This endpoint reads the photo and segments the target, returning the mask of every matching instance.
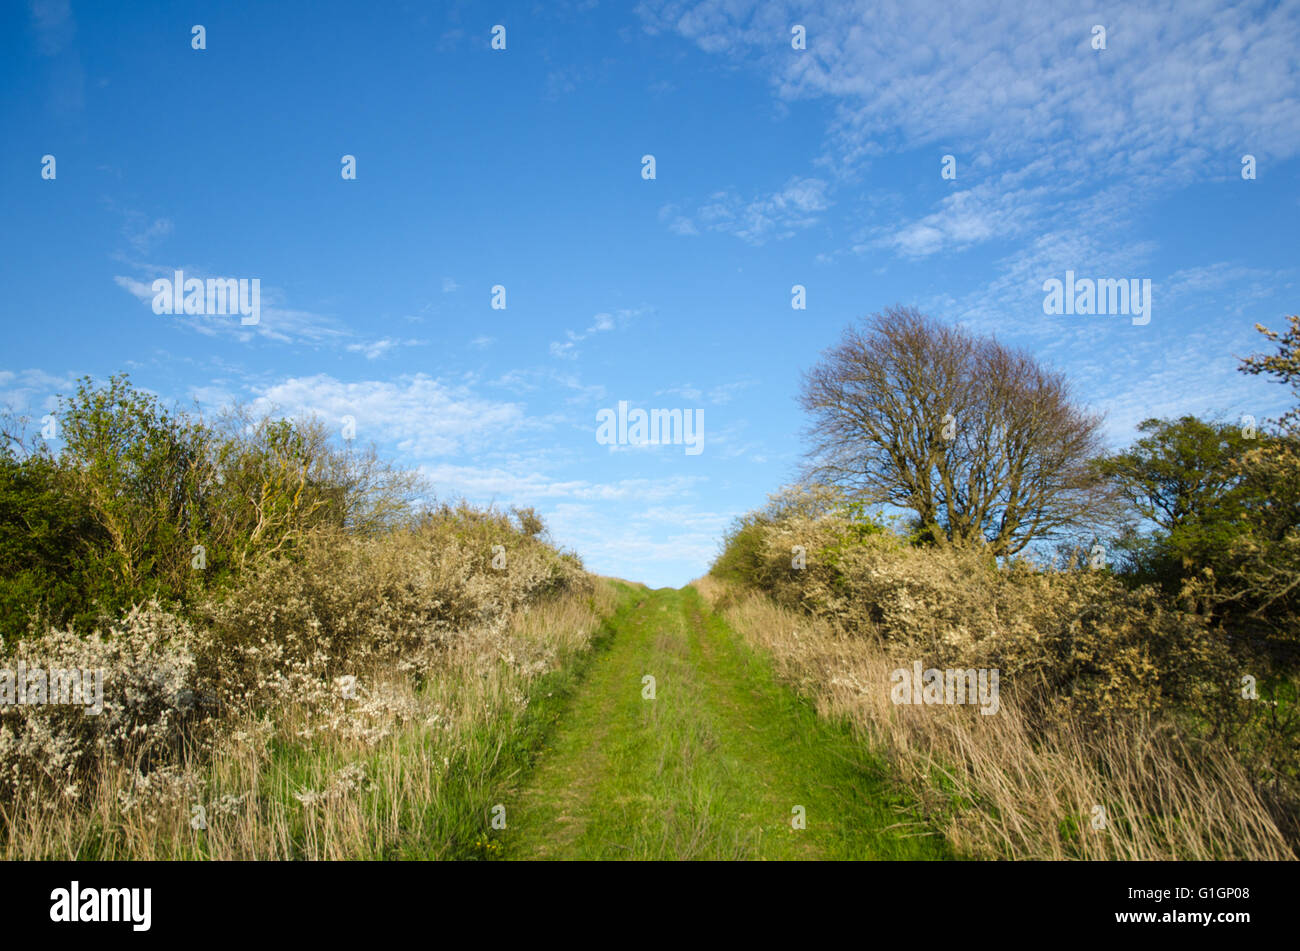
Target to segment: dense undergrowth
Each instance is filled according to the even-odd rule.
[[[1163,594],[1154,584],[1134,585],[1110,570],[993,559],[976,547],[917,545],[822,489],[783,493],[766,509],[738,522],[702,589],[736,628],[774,654],[786,675],[833,713],[853,718],[873,741],[894,753],[898,767],[950,817],[950,837],[963,851],[1005,857],[1109,857],[1138,858],[1295,857],[1300,761],[1295,675],[1243,640],[1233,640],[1213,618]],[[984,715],[975,705],[900,705],[891,700],[895,670],[998,670],[1001,696],[997,715]]]
[[[9,671],[100,671],[101,710],[70,703],[12,703],[0,707],[0,853],[7,857],[353,857],[474,855],[489,818],[481,798],[519,732],[538,684],[555,685],[597,632],[615,597],[610,585],[587,574],[577,558],[551,545],[535,513],[420,503],[417,480],[369,455],[335,447],[318,421],[252,420],[237,412],[218,427],[171,412],[117,377],[103,388],[86,385],[63,407],[61,450],[27,449],[15,430],[0,461],[0,554],[5,624],[2,666]]]

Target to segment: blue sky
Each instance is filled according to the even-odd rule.
[[[1270,417],[1286,408],[1284,389],[1236,372],[1237,357],[1262,348],[1254,323],[1278,327],[1297,306],[1296,220],[1300,217],[1300,4],[1183,2],[1142,4],[898,3],[593,2],[333,4],[68,4],[6,4],[0,22],[4,318],[0,403],[39,417],[81,376],[129,371],[137,385],[208,412],[235,398],[280,413],[356,418],[357,437],[429,475],[439,496],[539,507],[558,542],[579,552],[592,569],[661,585],[682,585],[707,569],[725,525],[793,477],[800,460],[799,376],[851,321],[894,304],[909,305],[1031,351],[1072,378],[1079,401],[1105,415],[1108,438],[1123,445],[1141,418],[1188,413]],[[180,268],[189,276],[260,279],[261,323],[247,328],[236,317],[155,315],[148,286]],[[1152,320],[1043,314],[1043,282],[1065,275],[1152,280]],[[634,407],[703,411],[704,450],[598,445],[595,414],[624,400]],[[807,310],[791,309],[792,285],[807,287]],[[192,25],[206,27],[206,50],[191,49]],[[506,27],[506,50],[489,48],[495,24]],[[357,179],[341,178],[343,155],[356,156]],[[491,308],[492,285],[506,287],[506,309]],[[806,27],[806,50],[791,48],[793,25]],[[42,156],[55,156],[56,178],[42,179]],[[943,155],[956,158],[956,179],[941,177]],[[1245,154],[1255,156],[1257,178],[1242,179]],[[1093,26],[1106,27],[1106,49],[1093,49]],[[656,178],[642,178],[644,154],[655,156]]]

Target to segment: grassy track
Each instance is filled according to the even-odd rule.
[[[509,822],[498,834],[506,858],[658,859],[947,858],[947,846],[916,823],[881,766],[844,725],[827,722],[790,690],[776,682],[766,659],[753,652],[690,589],[629,592],[568,706],[560,713],[532,771],[502,796]],[[643,676],[655,677],[655,699],[643,698]],[[795,806],[803,806],[806,829],[792,828]]]

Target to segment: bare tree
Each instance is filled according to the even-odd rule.
[[[804,378],[800,403],[811,416],[808,476],[839,486],[869,503],[892,505],[915,512],[921,536],[937,542],[964,545],[986,544],[995,555],[1013,555],[1034,541],[1107,520],[1111,510],[1112,494],[1090,462],[1104,450],[1099,431],[1101,419],[1073,405],[1064,377],[1039,365],[1031,356],[934,320],[910,308],[892,308],[845,332],[843,339]]]

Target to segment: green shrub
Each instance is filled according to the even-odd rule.
[[[27,633],[34,615],[56,628],[70,628],[86,633],[117,618],[132,606],[155,600],[180,613],[234,584],[241,574],[271,560],[296,557],[313,534],[342,531],[357,536],[381,534],[412,519],[411,502],[421,487],[416,476],[381,461],[373,449],[360,453],[331,446],[329,431],[317,420],[255,419],[236,406],[213,425],[163,407],[154,396],[136,390],[124,374],[96,387],[88,377],[62,402],[58,429],[65,445],[56,457],[45,449],[20,456],[23,440],[6,425],[0,464],[0,635],[9,641]],[[545,529],[533,512],[525,524],[535,535]]]

